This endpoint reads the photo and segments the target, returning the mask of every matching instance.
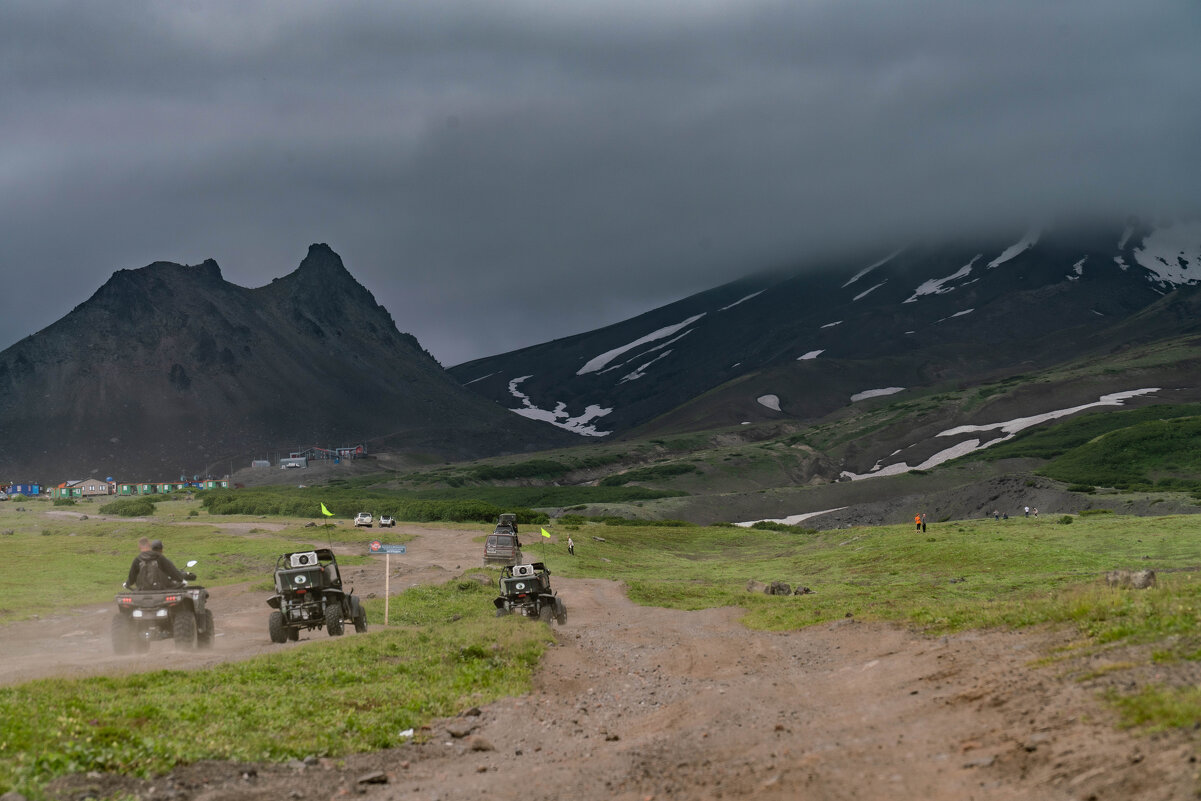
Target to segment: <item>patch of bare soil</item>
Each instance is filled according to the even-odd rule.
[[[1092,687],[1074,680],[1065,665],[1035,662],[1065,637],[1054,632],[973,632],[931,639],[891,626],[847,620],[788,633],[747,631],[732,608],[689,612],[635,606],[616,583],[597,580],[556,581],[568,608],[568,624],[554,629],[558,644],[549,650],[529,695],[503,700],[434,725],[403,747],[334,760],[314,757],[284,765],[212,762],[186,766],[149,781],[109,776],[77,776],[58,781],[50,791],[63,800],[125,791],[147,799],[214,801],[229,799],[330,799],[349,795],[383,799],[730,799],[1140,799],[1159,801],[1197,797],[1197,765],[1187,734],[1146,736],[1120,731]],[[266,643],[264,594],[237,587],[213,602],[226,634],[209,657],[151,652],[163,666],[112,658],[93,672],[185,665],[283,648]],[[426,531],[413,543],[394,586],[453,575],[477,564],[470,535]]]

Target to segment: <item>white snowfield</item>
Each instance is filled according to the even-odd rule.
[[[937,437],[950,437],[973,433],[996,432],[1003,434],[983,441],[978,438],[967,439],[934,454],[917,466],[912,467],[903,461],[883,467],[878,464],[870,471],[861,475],[844,470],[840,476],[854,480],[904,473],[913,470],[926,470],[950,460],[1010,439],[1020,431],[1035,425],[1090,409],[1108,406],[1122,406],[1126,400],[1160,391],[1158,387],[1131,390],[1103,395],[1095,402],[1002,422],[979,425],[963,425],[937,433]]]
[[[810,360],[815,359],[821,354],[825,352],[825,349],[820,349],[811,351],[810,351],[798,357],[797,360]]]
[[[820,511],[801,513],[782,518],[757,520],[741,522],[733,524],[740,527],[750,527],[759,522],[765,522],[780,523],[786,525],[794,525],[807,519],[848,508],[844,506]]]
[[[1134,258],[1137,263],[1153,274],[1152,281],[1167,285],[1201,283],[1201,221],[1177,223],[1157,228],[1143,240],[1140,247],[1134,250]]]
[[[839,325],[844,321],[840,320],[834,322],[828,323],[819,327],[822,329],[830,328]]]
[[[842,285],[842,288],[846,288],[875,269],[890,261],[902,252],[904,248],[900,248],[876,262],[864,268],[857,273],[850,279]]]
[[[737,306],[761,294],[766,290],[760,290],[750,294],[726,306],[720,308],[719,311],[724,311]]]
[[[780,400],[778,396],[774,394],[768,394],[760,396],[756,399],[758,403],[770,409],[778,412],[781,411],[780,404]]]
[[[853,302],[858,301],[865,297],[872,292],[887,283],[887,279],[879,283],[860,293],[853,298]]]
[[[964,279],[970,274],[974,265],[984,254],[978,254],[953,274],[937,279],[929,279],[917,287],[912,296],[902,302],[907,303],[916,302],[919,297],[930,295],[945,294],[959,287],[946,287],[947,284]]]
[[[645,376],[648,368],[657,361],[669,355],[674,351],[667,349],[656,357],[638,367],[633,371],[625,375],[618,383],[620,384],[639,379]]]
[[[517,388],[520,384],[532,377],[532,374],[513,379],[509,383],[508,388],[511,395],[522,401],[524,406],[509,410],[530,419],[546,422],[584,436],[602,437],[610,435],[612,431],[599,431],[590,421],[613,412],[613,408],[603,408],[594,404],[588,405],[583,413],[573,418],[566,410],[566,403],[558,402],[552,411],[535,407],[530,398]]]
[[[677,324],[659,329],[632,342],[601,354],[588,361],[577,371],[576,375],[583,375],[587,373],[596,372],[602,369],[617,357],[633,349],[657,340],[669,337],[704,317],[705,312],[691,317]]]
[[[999,256],[987,265],[987,269],[991,270],[1004,263],[1011,260],[1030,248],[1034,246],[1038,242],[1041,232],[1039,228],[1036,227],[1031,229],[1025,234],[1021,240],[1008,248]]]
[[[888,388],[873,389],[860,392],[851,396],[851,402],[856,402],[876,397],[880,397],[890,395],[904,391],[905,387],[886,387]]]

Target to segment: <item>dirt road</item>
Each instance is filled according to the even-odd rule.
[[[1065,675],[1064,665],[1034,666],[1034,661],[1062,639],[1054,633],[970,633],[931,640],[894,627],[847,620],[790,633],[756,633],[740,626],[738,610],[677,611],[634,606],[616,583],[597,580],[558,581],[570,613],[527,696],[498,702],[422,733],[421,741],[394,750],[288,765],[198,764],[148,782],[112,777],[73,777],[52,788],[63,799],[94,790],[176,800],[321,799],[360,794],[372,799],[710,799],[1041,799],[1195,799],[1198,780],[1194,753],[1183,735],[1148,737],[1117,731],[1092,686]],[[213,592],[222,634],[210,655],[180,655],[161,648],[148,663],[103,656],[107,609],[46,621],[42,629],[19,624],[0,633],[21,652],[24,667],[11,672],[5,655],[3,681],[28,677],[40,647],[44,672],[72,674],[201,665],[286,647],[266,644],[263,595],[242,588]],[[413,531],[417,535],[392,586],[445,578],[472,567],[478,546],[467,534]],[[376,591],[377,566],[351,577],[361,593]],[[91,650],[90,661],[62,655],[65,641]]]

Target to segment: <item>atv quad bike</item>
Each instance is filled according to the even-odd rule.
[[[510,614],[518,614],[548,623],[556,621],[561,625],[566,624],[566,611],[564,603],[550,587],[550,571],[542,562],[537,562],[530,564],[507,566],[502,568],[500,583],[501,594],[494,601],[498,617]]]
[[[269,615],[268,627],[271,641],[277,643],[298,639],[301,629],[325,628],[330,636],[343,635],[345,622],[352,623],[357,633],[367,632],[366,614],[357,596],[344,590],[335,555],[327,548],[313,551],[286,553],[278,558],[274,572],[275,594],[266,602],[275,610]]]
[[[173,639],[176,650],[211,647],[214,635],[214,622],[212,613],[206,605],[210,593],[202,586],[188,585],[186,580],[181,587],[158,590],[126,590],[116,596],[118,611],[112,620],[111,631],[114,653],[146,652],[154,640]],[[185,571],[184,576],[189,582],[196,579],[195,573]],[[189,569],[198,563],[194,560],[187,563]]]

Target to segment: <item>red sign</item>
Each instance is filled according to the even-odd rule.
[[[382,546],[381,541],[375,540],[368,544],[370,552],[379,552]]]

